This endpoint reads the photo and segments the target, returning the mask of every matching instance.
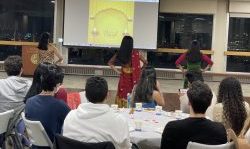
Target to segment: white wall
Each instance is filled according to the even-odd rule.
[[[239,13],[250,13],[250,1],[231,1],[229,6],[229,10],[230,12]]]
[[[216,13],[217,7],[217,0],[161,0],[160,3],[160,11],[163,12],[180,13],[199,13],[208,14],[212,14]]]
[[[64,59],[63,63],[66,64],[68,63],[68,48],[67,48],[63,46],[62,47],[62,43],[58,43],[58,38],[62,38],[63,36],[63,23],[64,11],[63,13],[64,7],[64,0],[56,0],[55,4],[55,8],[54,25],[54,43],[56,43],[56,45],[62,54]]]

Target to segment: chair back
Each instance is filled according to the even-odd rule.
[[[55,147],[57,149],[115,149],[114,144],[113,146],[112,142],[106,142],[92,143],[88,143],[82,142],[65,137],[57,134],[55,137],[55,143],[54,141]]]
[[[189,141],[191,142],[188,143],[187,149],[236,149],[234,142],[230,142],[225,144],[217,145],[210,145],[202,144],[194,142]]]
[[[80,94],[77,92],[73,92],[75,93],[68,93],[67,96],[67,104],[70,108],[71,110],[75,109],[80,105],[81,101]]]
[[[51,147],[49,148],[53,149],[53,145],[45,130],[40,121],[31,121],[27,119],[26,118],[24,112],[22,112],[22,118],[24,121],[28,135],[32,144],[32,145],[46,147]]]
[[[0,134],[5,133],[6,132],[8,127],[9,121],[13,116],[14,114],[14,110],[10,110],[2,113],[0,113]]]

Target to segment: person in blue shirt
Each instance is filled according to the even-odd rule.
[[[42,92],[39,94],[27,99],[25,110],[25,115],[27,119],[35,121],[40,121],[47,133],[53,143],[55,134],[60,134],[62,129],[63,123],[66,116],[69,112],[70,110],[68,106],[62,101],[58,100],[54,97],[54,95],[57,90],[58,85],[56,69],[59,66],[57,66],[53,64],[48,64],[47,68],[44,70],[41,76],[41,86]],[[33,147],[31,148],[39,148],[37,147],[31,146]]]
[[[138,83],[134,88],[132,92],[131,103],[131,107],[134,107],[134,104],[137,103],[142,103],[142,107],[145,108],[155,108],[156,105],[164,106],[165,105],[164,98],[161,92],[159,83],[156,79],[156,72],[154,68],[150,66],[146,66],[142,71],[142,73],[140,79]]]

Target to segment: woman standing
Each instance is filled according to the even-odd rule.
[[[51,44],[49,44],[49,42],[50,34],[46,32],[41,35],[41,38],[38,45],[39,53],[39,63],[46,62],[57,64],[62,62],[63,61],[63,57],[62,56],[59,52],[57,48]],[[57,61],[54,61],[54,56],[55,54],[58,59]]]
[[[135,86],[132,93],[131,103],[131,107],[134,107],[134,103],[142,103],[142,107],[145,108],[155,108],[156,105],[159,105],[164,107],[165,104],[163,96],[160,89],[160,85],[158,81],[156,79],[156,72],[154,68],[150,66],[146,66],[142,71],[142,73],[139,81],[137,85],[135,85]]]
[[[250,109],[248,103],[244,101],[241,85],[239,81],[235,78],[231,77],[225,79],[220,83],[219,88],[218,94],[217,103],[214,107],[213,113],[213,117],[214,121],[221,122],[223,123],[226,129],[231,128],[233,129],[237,136],[238,135],[239,135],[244,125],[245,120],[247,119],[247,115],[249,115]]]
[[[113,56],[109,61],[108,64],[112,69],[120,75],[120,79],[119,79],[117,95],[116,100],[116,105],[117,103],[119,107],[127,107],[127,94],[132,92],[133,86],[138,82],[140,75],[141,68],[140,67],[140,61],[141,61],[145,64],[147,64],[147,62],[144,58],[139,52],[139,51],[133,49],[133,38],[130,36],[124,36],[121,43],[120,50],[115,54]],[[115,67],[115,63],[116,61],[121,64],[121,70],[119,70]]]
[[[203,72],[208,71],[206,70],[210,69],[213,64],[213,63],[209,57],[201,53],[200,49],[200,45],[198,41],[196,40],[194,40],[191,45],[190,49],[185,53],[184,53],[177,59],[175,63],[177,67],[178,68],[184,73],[185,73],[185,69],[184,68],[181,64],[185,59],[187,62],[187,71],[191,71],[201,74],[199,75],[200,79],[198,80],[203,80],[202,73]],[[201,65],[203,61],[207,63],[208,64],[206,68],[204,69],[202,69]],[[188,83],[186,79],[186,77],[184,83],[184,88],[186,88],[188,87]]]

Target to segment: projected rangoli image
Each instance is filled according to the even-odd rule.
[[[132,1],[128,1],[108,0],[90,0],[89,18],[88,33],[88,40],[89,44],[108,45],[119,45],[124,35],[129,35],[133,36],[134,6],[134,2]]]

